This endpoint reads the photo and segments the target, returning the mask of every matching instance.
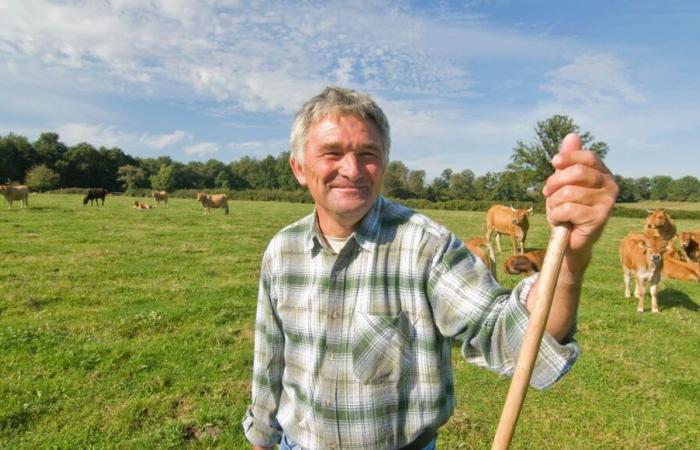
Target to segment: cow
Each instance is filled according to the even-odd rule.
[[[540,271],[544,260],[545,250],[534,250],[525,253],[511,256],[505,261],[504,266],[505,272],[511,274],[528,274]]]
[[[133,207],[133,208],[138,209],[151,209],[154,207],[144,202],[135,201]]]
[[[667,243],[660,239],[649,238],[635,233],[629,233],[620,243],[620,259],[623,270],[625,287],[625,298],[630,298],[630,280],[633,276],[635,280],[635,294],[638,299],[637,312],[644,312],[644,299],[646,291],[645,286],[649,282],[652,307],[652,312],[658,313],[658,285],[663,267],[663,255],[667,247]]]
[[[99,199],[103,200],[102,201],[102,205],[104,205],[105,197],[110,192],[103,188],[91,188],[87,191],[82,204],[87,205],[89,201],[91,206],[94,200],[96,205],[99,205]]]
[[[495,257],[493,248],[491,242],[487,241],[484,237],[475,237],[465,242],[465,246],[469,249],[470,252],[482,260],[493,276],[497,281],[497,274]]]
[[[161,200],[163,202],[167,208],[168,202],[168,195],[167,191],[153,191],[149,194],[155,200],[157,205],[160,205]]]
[[[676,234],[676,227],[671,218],[662,207],[653,211],[651,210],[647,210],[648,216],[647,216],[644,228],[644,235],[651,238],[660,238],[666,241],[672,241]]]
[[[680,243],[681,248],[687,259],[696,263],[700,263],[700,231],[685,231],[677,233]]]
[[[683,261],[667,253],[665,253],[663,257],[663,261],[662,276],[665,278],[679,280],[696,282],[700,280],[700,265],[691,261]]]
[[[7,209],[12,209],[13,201],[21,201],[20,208],[28,208],[28,204],[29,188],[23,185],[14,186],[4,185],[0,185],[0,191],[5,197],[9,205]]]
[[[197,201],[201,202],[205,210],[205,214],[210,213],[210,208],[223,208],[225,215],[229,214],[228,202],[226,194],[220,194],[210,195],[203,192],[198,192],[196,197]]]
[[[516,254],[516,241],[519,242],[520,250],[520,254],[524,253],[524,246],[529,226],[528,216],[533,215],[533,209],[519,209],[502,205],[494,205],[487,211],[487,229],[486,238],[490,243],[494,232],[496,233],[496,242],[499,253],[501,252],[500,235],[505,234],[511,236],[512,248],[513,254]]]

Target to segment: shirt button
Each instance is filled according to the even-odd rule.
[[[333,311],[331,315],[332,320],[333,319],[337,319],[339,316],[339,312],[337,311]]]
[[[330,443],[328,444],[329,448],[333,449],[337,447],[336,446],[334,443]]]
[[[323,402],[324,406],[329,407],[331,406],[331,402],[327,400],[326,400]]]
[[[329,357],[330,360],[333,361],[335,360],[335,354],[330,354]]]

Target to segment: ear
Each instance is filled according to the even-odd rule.
[[[293,156],[290,156],[289,162],[294,175],[298,182],[302,186],[307,186],[307,181],[303,169],[303,165],[298,162]]]

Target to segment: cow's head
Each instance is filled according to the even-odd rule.
[[[690,250],[694,248],[697,248],[700,243],[700,236],[698,236],[692,232],[679,232],[678,237],[680,242],[681,248],[686,251]]]
[[[512,224],[520,226],[527,217],[533,215],[533,208],[531,207],[528,209],[517,209],[512,206],[510,206],[512,213],[512,218],[511,220]]]
[[[658,239],[647,238],[643,238],[638,240],[638,245],[644,250],[646,257],[647,263],[650,265],[657,266],[662,263],[664,253],[667,249],[668,242]]]
[[[663,228],[666,224],[670,222],[670,218],[663,208],[655,210],[646,210],[649,214],[646,219],[645,228],[654,229],[658,229]]]
[[[196,195],[196,197],[197,201],[201,201],[207,197],[207,194],[206,194],[202,192],[198,192]]]
[[[156,193],[155,191],[151,191],[150,193],[150,197],[156,198],[155,197]]]
[[[89,201],[90,197],[89,195],[86,195],[83,200],[83,204],[86,205],[87,205],[88,201]]]
[[[9,191],[9,186],[5,185],[0,185],[0,193],[4,193],[8,191]]]

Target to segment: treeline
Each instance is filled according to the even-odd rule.
[[[215,159],[182,163],[165,156],[154,158],[133,157],[119,148],[95,147],[88,142],[66,147],[55,132],[45,132],[33,143],[23,136],[10,133],[0,137],[0,183],[26,183],[34,192],[66,188],[103,187],[110,190],[137,193],[152,189],[172,191],[214,189],[236,192],[251,191],[257,196],[266,191],[277,191],[290,193],[271,197],[306,199],[288,164],[289,151],[259,159],[246,156],[227,164]],[[580,132],[572,120],[565,116],[555,116],[537,124],[536,130],[539,140],[535,145],[518,142],[506,170],[477,176],[470,170],[454,171],[448,168],[428,183],[425,170],[412,170],[400,161],[391,161],[386,168],[383,192],[393,198],[446,203],[464,201],[472,202],[491,201],[539,203],[542,199],[541,185],[551,171],[548,161],[556,151],[559,141],[570,131]],[[616,179],[620,187],[619,202],[633,202],[644,200],[700,201],[700,181],[692,175],[678,179],[667,176],[628,178],[617,175]],[[586,143],[603,158],[608,145],[593,140],[589,133],[581,133]]]

